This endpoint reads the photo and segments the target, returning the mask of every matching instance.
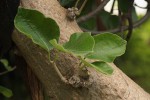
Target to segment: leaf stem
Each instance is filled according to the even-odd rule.
[[[50,52],[48,52],[48,58],[50,62],[54,67],[54,68],[56,71],[61,80],[65,83],[68,83],[67,79],[62,75],[55,62],[57,60],[58,56],[58,53],[52,62],[52,60],[51,60],[50,56]]]
[[[55,71],[56,69],[56,71],[58,75],[64,83],[68,83],[67,79],[62,75],[55,62],[53,61],[49,61],[53,64]]]
[[[79,10],[79,16],[82,11],[84,7],[87,2],[87,0],[85,0],[81,6]]]
[[[80,0],[77,0],[75,4],[75,8],[77,8],[77,6]]]

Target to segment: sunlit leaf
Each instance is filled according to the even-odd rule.
[[[113,62],[116,57],[121,55],[124,54],[126,47],[126,41],[124,40],[120,37],[114,34],[109,33],[105,33],[103,34],[95,35],[94,37],[95,41],[94,52],[88,56],[87,57],[91,59],[95,59],[100,60],[107,62]]]
[[[97,61],[92,63],[88,62],[84,59],[81,57],[80,58],[80,59],[82,62],[83,63],[87,66],[89,67],[93,67],[94,68],[98,71],[105,74],[110,75],[113,73],[113,70],[111,66],[106,63],[101,61]]]
[[[113,72],[113,70],[111,66],[104,62],[96,61],[98,62],[93,62],[92,65],[96,70],[105,74],[111,75]]]
[[[15,69],[10,66],[9,65],[8,61],[5,59],[0,59],[0,61],[4,66],[6,70],[7,68],[7,71],[11,71]]]
[[[9,98],[9,96],[10,98],[13,94],[11,90],[0,85],[0,93],[4,95],[4,96]]]
[[[48,51],[54,47],[48,42],[53,39],[57,39],[58,40],[60,33],[60,32],[59,28],[57,24],[53,19],[49,18],[47,18],[41,13],[39,11],[26,9],[22,8],[19,8],[18,11],[17,15],[16,15],[14,23],[15,23],[15,26],[18,30],[19,31],[27,36],[32,39],[34,43],[39,45],[41,47]]]
[[[82,55],[83,56],[87,54],[92,52],[93,51],[94,43],[94,39],[91,35],[91,34],[86,32],[84,33],[76,33],[72,34],[69,41],[63,45],[65,49],[75,54],[76,55]]]

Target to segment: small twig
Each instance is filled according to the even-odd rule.
[[[102,9],[103,11],[104,6],[111,0],[105,0],[97,7],[98,8],[94,10],[86,15],[79,18],[77,20],[78,23],[81,22],[85,21],[89,19],[100,12]]]
[[[58,75],[64,83],[68,84],[68,80],[62,75],[55,62],[54,61],[50,61],[51,63],[52,65],[53,63],[54,68],[56,71]]]
[[[79,15],[81,13],[85,5],[88,0],[84,0],[83,4],[82,5],[79,10]]]
[[[130,5],[127,15],[128,24],[129,24],[127,37],[126,38],[126,39],[128,42],[132,34],[133,26],[132,16],[133,2],[135,1],[130,1]]]
[[[143,17],[138,21],[133,24],[133,28],[134,28],[138,27],[142,24],[147,20],[150,18],[150,10],[149,8],[145,16]],[[118,28],[108,30],[104,31],[92,31],[87,29],[81,28],[83,31],[87,31],[92,33],[94,35],[107,32],[116,33],[120,32],[120,29]],[[128,30],[128,26],[123,26],[122,29],[122,31],[124,31]]]
[[[132,24],[132,15],[130,13],[131,16],[127,18],[128,20],[129,25],[128,29],[128,33],[126,39],[128,42],[132,34],[133,25]]]
[[[16,69],[16,67],[13,67],[11,71],[5,71],[0,73],[0,76],[8,73]]]
[[[112,14],[114,10],[115,0],[114,0],[112,6],[110,13]]]
[[[133,5],[136,6],[142,9],[147,9],[147,7],[142,7],[136,4]]]
[[[78,8],[77,7],[80,0],[77,0],[74,7]]]
[[[123,32],[122,34],[123,30],[122,29],[123,24],[122,20],[123,22],[122,18],[122,14],[120,9],[119,8],[118,6],[118,10],[119,22],[119,28],[121,36],[123,37]]]

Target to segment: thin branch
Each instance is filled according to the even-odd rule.
[[[80,22],[81,22],[85,21],[89,19],[100,12],[102,9],[103,11],[104,6],[111,0],[105,0],[97,7],[98,8],[94,10],[86,15],[83,16],[77,19],[78,24]]]
[[[128,24],[129,24],[127,37],[126,38],[126,39],[128,42],[131,37],[133,29],[133,25],[132,14],[133,5],[134,1],[130,1],[130,6],[128,10],[127,16]]]
[[[136,4],[133,5],[142,9],[147,9],[147,7],[142,7]]]
[[[119,23],[119,28],[121,36],[123,37],[122,31],[123,32],[122,28],[123,26],[123,22],[121,21],[123,21],[122,17],[122,13],[119,7],[118,6],[118,11]]]
[[[80,0],[77,0],[74,7],[78,8],[77,7]]]
[[[145,16],[143,17],[138,21],[133,24],[133,28],[135,28],[139,26],[149,19],[150,17],[150,10],[149,8]],[[104,31],[93,31],[82,28],[80,28],[84,31],[89,31],[94,35],[107,32],[116,33],[120,32],[120,28],[117,28]],[[123,26],[122,29],[122,31],[128,30],[128,26]]]
[[[129,41],[130,37],[131,37],[133,28],[132,21],[132,14],[130,18],[129,16],[127,19],[129,24],[127,37],[126,38],[127,41]]]
[[[61,80],[65,83],[68,84],[68,82],[66,78],[62,75],[55,62],[54,61],[50,61],[51,63],[52,65],[53,63],[54,68],[56,71]]]
[[[79,10],[79,15],[81,13],[84,7],[88,0],[84,0],[84,1]]]
[[[115,1],[117,0],[114,0],[112,6],[110,13],[112,14],[114,10]]]
[[[0,76],[6,74],[16,69],[16,67],[13,67],[11,70],[11,71],[5,71],[0,73]]]

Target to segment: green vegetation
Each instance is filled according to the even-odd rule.
[[[150,20],[148,21],[140,27],[134,30],[131,40],[128,43],[126,53],[121,57],[116,60],[116,64],[130,77],[137,83],[143,87],[143,88],[149,92],[150,92],[150,28],[149,23],[150,25]]]
[[[49,18],[45,18],[43,14],[35,10],[31,10],[22,8],[19,8],[18,13],[16,16],[15,21],[15,26],[18,30],[19,31],[24,34],[31,39],[32,39],[33,42],[38,45],[44,49],[49,53],[50,53],[50,50],[54,47],[59,50],[63,52],[69,53],[79,58],[83,64],[83,66],[80,66],[81,68],[86,66],[95,68],[96,70],[101,72],[105,74],[110,74],[110,76],[113,72],[113,70],[110,65],[106,64],[109,62],[113,62],[116,57],[121,55],[125,52],[126,46],[126,41],[116,35],[108,33],[91,36],[91,34],[86,32],[72,34],[69,41],[62,45],[57,43],[57,42],[59,38],[59,34],[60,34],[58,25],[56,23],[53,19]],[[96,62],[90,62],[86,61],[86,58],[90,59],[94,59],[99,60]],[[52,60],[50,59],[49,59],[50,61]],[[50,40],[50,44],[49,42]]]

